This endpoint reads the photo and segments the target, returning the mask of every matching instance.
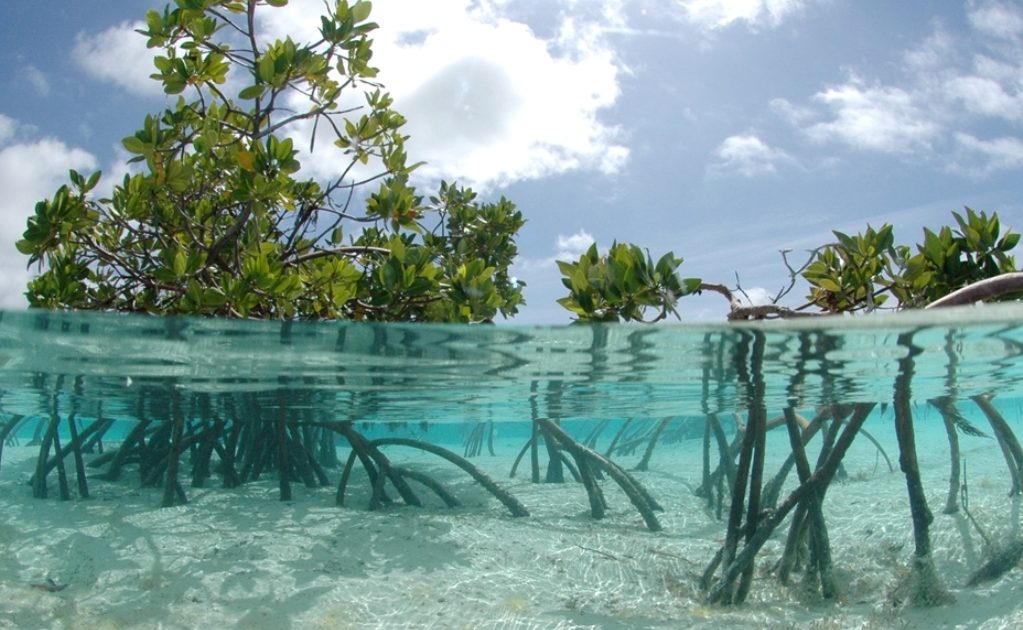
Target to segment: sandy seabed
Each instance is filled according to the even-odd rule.
[[[138,489],[136,474],[116,483],[92,480],[90,500],[33,500],[28,484],[37,449],[7,446],[0,471],[0,629],[49,628],[579,628],[1023,628],[1023,570],[1015,568],[994,582],[970,589],[962,585],[984,561],[984,543],[965,516],[941,514],[947,492],[948,454],[943,432],[935,429],[918,437],[924,479],[935,520],[932,529],[935,564],[957,603],[933,609],[909,609],[895,603],[907,576],[913,543],[904,476],[891,471],[868,441],[859,438],[846,459],[848,478],[831,486],[825,505],[840,599],[828,603],[797,585],[781,586],[770,569],[781,553],[786,528],[779,529],[760,554],[753,589],[746,603],[733,609],[704,605],[698,578],[724,538],[724,525],[693,491],[700,478],[700,444],[696,441],[659,445],[648,472],[635,473],[666,509],[659,515],[664,531],[650,533],[617,485],[604,481],[610,514],[600,522],[592,519],[580,484],[532,484],[522,478],[508,479],[512,456],[521,443],[499,445],[498,456],[484,455],[473,460],[526,505],[532,515],[518,519],[456,468],[432,455],[388,446],[391,459],[438,477],[466,506],[450,510],[424,490],[425,508],[397,506],[367,512],[368,490],[364,477],[353,476],[347,507],[334,507],[334,489],[294,486],[294,501],[279,502],[275,475],[237,489],[223,489],[216,478],[203,489],[188,488],[189,504],[161,510],[159,489]],[[1021,500],[1006,497],[1009,481],[1001,454],[991,439],[963,437],[963,451],[968,463],[971,514],[994,539],[1019,536]],[[769,477],[786,453],[783,434],[769,438]],[[890,423],[873,428],[897,467],[894,439]]]

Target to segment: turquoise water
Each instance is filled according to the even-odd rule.
[[[398,609],[404,627],[451,627],[454,620],[485,627],[602,627],[601,615],[626,615],[613,592],[652,620],[606,627],[686,627],[704,618],[708,585],[699,580],[728,531],[747,531],[745,522],[727,526],[740,446],[749,435],[767,435],[765,477],[749,476],[768,505],[783,506],[800,481],[790,464],[791,436],[769,419],[792,407],[809,420],[804,438],[815,469],[861,410],[871,409],[824,504],[843,598],[835,627],[888,627],[888,611],[897,609],[914,539],[891,410],[896,391],[908,392],[923,480],[935,518],[932,532],[939,572],[961,600],[963,627],[971,627],[988,598],[1017,602],[1018,578],[971,590],[962,585],[990,556],[983,530],[999,541],[1020,538],[1018,464],[994,437],[996,421],[980,411],[991,395],[1006,431],[1018,433],[1023,399],[1023,306],[1006,305],[879,316],[739,324],[522,327],[273,322],[22,311],[0,315],[0,498],[1,505],[0,586],[0,627],[38,627],[38,602],[23,595],[43,589],[52,619],[61,616],[63,598],[147,600],[152,593],[118,574],[155,571],[185,550],[167,580],[183,589],[214,575],[230,584],[238,562],[250,562],[230,534],[237,526],[244,541],[269,531],[294,532],[297,541],[267,553],[266,584],[349,552],[331,546],[293,564],[274,565],[271,557],[314,546],[394,525],[405,533],[372,551],[395,562],[413,562],[423,540],[449,530],[454,558],[433,569],[428,583],[456,590],[490,575],[498,607],[467,611],[438,596],[435,612],[452,623],[417,625],[422,601],[401,599],[422,586],[419,573],[327,574],[322,585],[294,588],[299,607],[329,616],[333,600],[358,590],[368,603],[360,620]],[[734,617],[736,628],[771,620],[795,625],[818,614],[798,615],[807,594],[781,592],[767,575],[780,558],[786,520],[762,552],[754,589],[754,617]],[[394,438],[415,438],[463,454],[512,498],[438,467],[437,453]],[[958,416],[986,435],[961,433],[962,489],[950,480],[950,443],[938,398],[951,398]],[[560,430],[627,468],[634,480],[583,478],[585,459],[554,431]],[[195,613],[205,620],[207,596],[237,618],[248,604],[227,589],[195,599]],[[81,566],[107,566],[87,583],[79,566],[65,566],[67,540],[89,540]],[[135,545],[156,533],[164,537],[154,560]],[[276,498],[277,516],[264,523],[267,500],[252,508],[248,497]],[[186,536],[182,525],[203,517],[217,525]],[[629,493],[630,483],[647,488],[663,508]],[[579,573],[581,595],[571,593],[562,569]],[[118,606],[98,603],[89,619],[106,619]],[[367,594],[386,582],[398,590],[379,601]],[[565,547],[585,553],[576,562],[557,564]],[[991,619],[1023,619],[1010,603]],[[483,623],[496,612],[517,621],[499,626]],[[451,503],[434,482],[447,484],[462,504]],[[420,484],[407,495],[396,483],[403,478]],[[312,526],[306,517],[318,514],[331,526]],[[759,432],[738,430],[759,417]],[[399,511],[398,499],[425,510]],[[384,621],[352,627],[397,627]],[[958,496],[963,509],[942,508]],[[393,463],[371,450],[382,445]],[[3,626],[5,613],[22,621]],[[963,513],[971,500],[978,518]],[[188,502],[187,510],[159,511]],[[152,618],[171,618],[169,607]]]
[[[764,323],[643,326],[482,326],[248,321],[155,317],[86,313],[6,312],[0,318],[0,412],[9,415],[48,416],[55,395],[60,409],[73,404],[79,416],[121,418],[137,417],[141,401],[149,419],[167,419],[170,393],[177,392],[193,404],[216,408],[246,399],[249,412],[275,418],[283,405],[288,419],[404,423],[522,422],[537,417],[590,421],[692,416],[745,410],[755,398],[774,411],[788,404],[803,409],[831,403],[890,402],[903,357],[913,355],[911,393],[917,403],[946,395],[962,398],[995,393],[1001,401],[1023,397],[1023,307],[1011,305],[858,318],[834,318]]]
[[[0,435],[11,444],[39,444],[49,423],[64,445],[72,437],[67,418],[73,416],[80,431],[95,423],[104,441],[121,441],[140,420],[161,424],[179,414],[195,432],[221,421],[212,431],[225,449],[232,438],[225,427],[270,424],[280,420],[296,425],[349,422],[368,438],[403,436],[449,445],[466,443],[475,428],[485,424],[488,443],[495,435],[518,444],[530,437],[535,418],[557,419],[578,439],[647,438],[660,420],[672,420],[663,442],[702,437],[707,415],[716,414],[730,435],[751,407],[762,407],[772,416],[791,406],[809,417],[825,405],[879,402],[871,424],[881,422],[900,374],[906,373],[918,429],[945,432],[939,414],[927,401],[947,396],[966,404],[975,395],[995,395],[995,404],[1015,423],[1023,406],[1023,306],[1013,304],[855,318],[824,318],[737,324],[726,323],[648,326],[484,326],[248,321],[116,314],[25,311],[0,313]],[[973,403],[959,408],[979,427],[988,424]],[[154,443],[165,444],[170,434],[152,433],[154,425],[147,430]],[[334,447],[347,447],[347,440],[334,435]]]
[[[631,418],[702,417],[708,413],[742,411],[757,397],[772,411],[790,405],[804,409],[832,403],[889,402],[904,357],[912,355],[912,399],[918,403],[943,395],[996,394],[1002,402],[1023,396],[1023,306],[1010,305],[858,318],[834,318],[735,325],[589,326],[534,327],[262,322],[81,313],[9,312],[0,314],[0,414],[46,417],[55,397],[62,410],[73,404],[79,417],[135,418],[142,400],[149,419],[167,419],[169,394],[178,391],[187,403],[217,408],[243,398],[261,414],[276,418],[282,405],[290,420],[408,423],[522,422],[539,417],[591,422]]]

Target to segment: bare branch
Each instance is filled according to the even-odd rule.
[[[731,321],[802,318],[819,316],[823,313],[803,312],[776,304],[756,305],[745,305],[724,285],[717,284],[701,283],[697,291],[711,291],[721,294],[729,301],[730,309],[727,319]]]

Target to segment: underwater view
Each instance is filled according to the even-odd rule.
[[[0,628],[55,627],[424,628],[930,627],[1009,628],[1023,624],[1020,517],[1022,453],[1018,437],[1023,397],[1023,306],[1010,304],[871,316],[725,324],[518,326],[276,322],[13,310],[0,316]]]

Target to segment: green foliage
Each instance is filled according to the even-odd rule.
[[[1004,273],[1016,271],[1014,257],[1008,253],[1019,243],[1019,234],[1008,231],[1002,235],[998,215],[994,213],[989,217],[982,211],[978,213],[967,207],[965,216],[952,212],[957,228],[943,227],[936,233],[925,227],[923,244],[917,244],[917,253],[907,260],[903,276],[892,289],[903,305],[915,307],[923,306],[969,284]],[[1016,299],[1010,295],[1001,299]]]
[[[877,286],[891,269],[893,259],[899,255],[893,245],[894,240],[892,226],[886,224],[878,230],[869,227],[865,233],[850,236],[838,231],[833,232],[838,241],[817,251],[816,258],[803,272],[803,276],[812,287],[808,300],[828,312],[847,312],[865,308],[872,309],[883,304],[887,296],[877,291]]]
[[[881,308],[920,308],[962,287],[1015,270],[1015,262],[1010,253],[1019,242],[1019,234],[1002,230],[997,215],[966,209],[965,215],[953,213],[957,227],[943,227],[937,232],[924,229],[924,243],[916,246],[915,254],[909,246],[895,244],[893,226],[886,224],[877,229],[868,226],[864,233],[851,235],[835,231],[835,242],[817,249],[801,272],[793,271],[793,279],[799,273],[810,285],[809,303],[828,313],[851,312]],[[558,302],[583,322],[658,321],[674,313],[678,298],[705,289],[722,293],[732,303],[729,318],[738,320],[796,316],[801,310],[774,305],[754,306],[741,304],[730,290],[720,285],[705,285],[698,279],[680,279],[676,272],[682,260],[669,252],[656,263],[635,245],[615,244],[606,255],[600,255],[594,245],[575,262],[558,261],[569,294]],[[1018,299],[1020,295],[1007,294],[997,299]],[[648,309],[657,312],[652,318],[645,318]]]
[[[658,321],[670,314],[678,315],[674,305],[681,296],[697,291],[701,283],[699,279],[681,279],[676,271],[684,260],[669,252],[654,263],[651,257],[635,245],[614,243],[606,255],[600,255],[594,244],[575,262],[557,261],[563,276],[562,282],[570,291],[570,295],[558,300],[561,305],[575,314],[579,322]],[[646,319],[645,314],[650,308],[657,312],[652,319]]]
[[[892,226],[884,225],[879,231],[869,227],[865,233],[851,236],[835,231],[837,242],[820,248],[802,274],[812,287],[807,300],[827,312],[849,312],[864,309],[871,310],[884,304],[889,296],[895,296],[898,308],[922,307],[956,290],[978,281],[1016,270],[1014,258],[1008,253],[1019,243],[1019,235],[1010,231],[1002,235],[998,215],[966,209],[965,216],[953,211],[956,227],[945,226],[935,232],[925,227],[923,244],[917,244],[915,253],[907,246],[894,244]],[[1011,294],[1001,299],[1015,299]]]
[[[407,179],[418,164],[408,164],[401,129],[405,121],[373,78],[371,2],[337,0],[321,18],[320,38],[312,44],[286,39],[269,42],[253,31],[254,13],[285,5],[287,0],[178,0],[161,12],[149,11],[142,33],[151,48],[161,49],[152,77],[179,100],[161,114],[146,117],[141,128],[122,142],[140,171],[126,176],[107,199],[94,199],[91,193],[100,176],[71,173],[71,182],[37,205],[18,248],[43,270],[29,285],[27,295],[32,307],[102,309],[265,318],[347,318],[385,320],[478,321],[515,313],[522,300],[521,285],[507,273],[516,252],[514,238],[524,219],[505,198],[494,204],[479,204],[473,191],[442,183],[439,194],[426,206]],[[301,165],[290,132],[300,125],[334,132],[334,149],[345,155],[349,165],[330,180],[299,179]],[[308,108],[295,110],[285,102],[298,93],[308,96]],[[359,193],[355,173],[362,182],[378,181],[372,194]],[[239,83],[243,86],[234,97],[223,90]],[[359,199],[366,199],[364,211],[354,209]]]

